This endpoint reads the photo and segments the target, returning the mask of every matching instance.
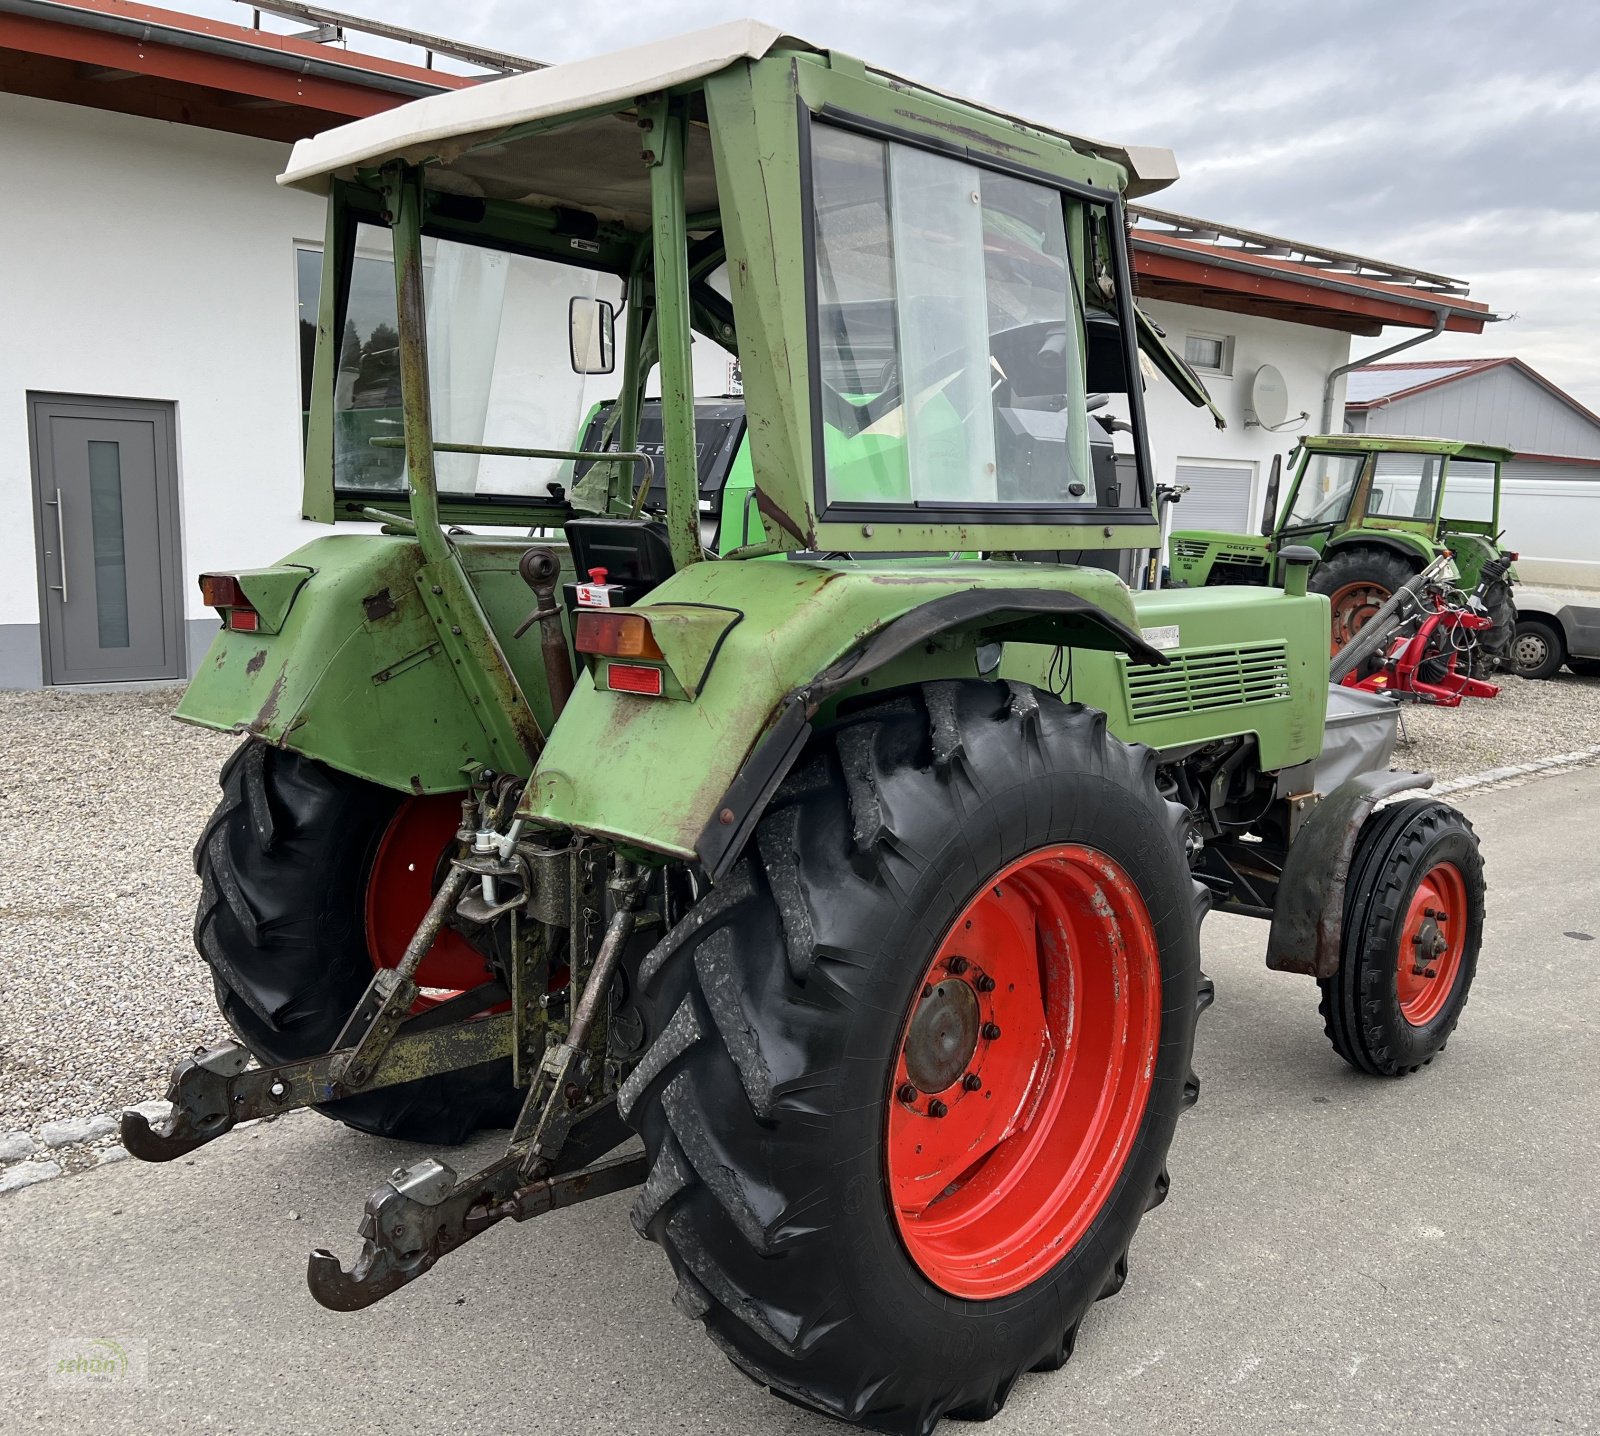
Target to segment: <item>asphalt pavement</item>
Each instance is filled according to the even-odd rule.
[[[1065,1370],[1024,1379],[985,1436],[1073,1433],[1541,1433],[1600,1431],[1600,1232],[1594,1182],[1600,1144],[1600,852],[1600,767],[1461,796],[1483,839],[1491,882],[1488,930],[1476,985],[1457,1035],[1434,1065],[1400,1082],[1360,1078],[1325,1043],[1309,980],[1266,972],[1262,924],[1213,916],[1203,945],[1219,994],[1198,1035],[1201,1104],[1183,1118],[1171,1158],[1172,1196],[1141,1227],[1122,1294],[1096,1307]],[[353,1134],[309,1113],[237,1132],[165,1168],[125,1162],[0,1197],[0,1430],[76,1432],[158,1431],[488,1433],[828,1433],[842,1429],[777,1402],[743,1379],[669,1303],[673,1284],[663,1256],[631,1232],[627,1194],[482,1236],[418,1282],[364,1313],[337,1316],[314,1305],[303,1284],[306,1251],[321,1244],[353,1255],[356,1220],[369,1189],[420,1149]],[[130,1361],[121,1377],[96,1387],[63,1387],[62,1365],[98,1339],[115,1341]],[[452,1157],[460,1166],[493,1150],[492,1142]]]

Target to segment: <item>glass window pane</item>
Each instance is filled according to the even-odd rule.
[[[892,219],[896,318],[907,452],[915,500],[995,502],[997,495],[993,416],[988,400],[989,363],[981,196],[977,170],[943,156],[896,145],[889,147],[890,211]]]
[[[1062,197],[1051,189],[938,155],[817,125],[811,131],[820,394],[826,492],[830,503],[1094,504],[1091,479],[1082,367],[1082,325],[1068,258]]]
[[[1367,502],[1367,513],[1372,516],[1431,521],[1436,500],[1439,457],[1434,455],[1401,453],[1379,453],[1376,458],[1373,480]]]
[[[1333,454],[1313,453],[1309,457],[1285,519],[1286,527],[1341,523],[1347,514],[1355,487],[1366,460],[1363,454]]]
[[[607,298],[621,311],[623,285],[616,277],[577,267],[448,240],[424,237],[423,259],[432,422],[435,442],[528,448],[572,448],[595,404],[616,397],[621,375],[574,374],[568,350],[568,305],[574,296]],[[365,224],[360,227],[335,390],[335,483],[339,489],[402,489],[405,483],[402,451],[371,446],[372,438],[404,436],[391,233]],[[443,494],[547,498],[549,483],[570,481],[570,461],[442,453],[435,456],[438,487]]]
[[[99,647],[105,649],[130,647],[130,639],[119,444],[113,441],[87,441],[92,544],[95,569],[95,597]]]
[[[1446,521],[1487,524],[1494,522],[1494,490],[1495,464],[1485,461],[1451,459],[1445,474],[1445,494],[1443,502],[1443,514]]]

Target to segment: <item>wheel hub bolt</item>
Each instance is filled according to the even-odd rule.
[[[897,1097],[904,1103],[914,1103],[918,1094],[918,1090],[910,1081],[900,1085],[897,1091]]]
[[[935,1098],[929,1105],[928,1110],[928,1115],[933,1118],[942,1118],[947,1115],[948,1108],[945,1103]]]
[[[983,1085],[982,1079],[977,1073],[968,1073],[963,1079],[963,1088],[968,1091],[978,1091]]]
[[[979,992],[986,993],[993,991],[996,986],[995,980],[991,977],[987,975],[982,975],[977,978],[975,984]]]
[[[1001,1030],[999,1026],[992,1022],[985,1024],[982,1030],[983,1037],[991,1041],[997,1040],[1001,1035]]]
[[[947,964],[948,970],[955,975],[960,975],[967,971],[969,964],[967,958],[960,956],[953,956]]]

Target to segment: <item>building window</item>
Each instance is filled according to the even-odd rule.
[[[1189,334],[1185,340],[1185,358],[1191,367],[1200,372],[1218,375],[1231,375],[1233,358],[1233,337],[1199,334]]]

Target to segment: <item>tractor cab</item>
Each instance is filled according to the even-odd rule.
[[[1282,582],[1281,553],[1291,546],[1314,549],[1323,559],[1309,586],[1330,596],[1333,647],[1335,652],[1400,585],[1448,550],[1456,567],[1453,581],[1468,593],[1478,586],[1485,564],[1503,554],[1498,544],[1501,464],[1513,455],[1498,447],[1438,439],[1364,434],[1309,436],[1297,445],[1298,462],[1280,510],[1276,461],[1259,536],[1177,530],[1169,536],[1170,580],[1175,587]],[[1514,611],[1497,615],[1496,646],[1514,629]],[[1504,609],[1510,603],[1508,580],[1496,579],[1490,598]]]

